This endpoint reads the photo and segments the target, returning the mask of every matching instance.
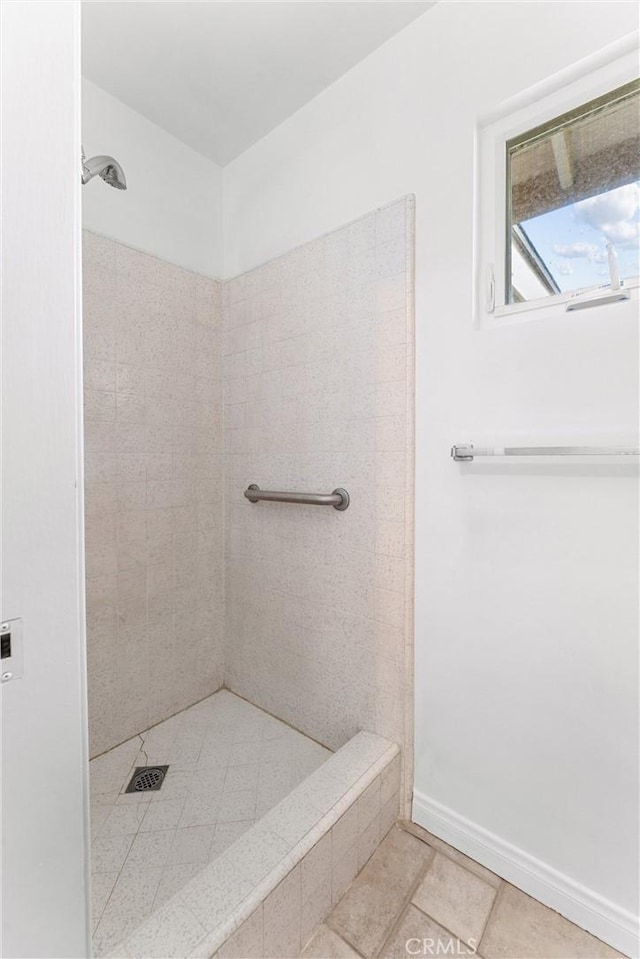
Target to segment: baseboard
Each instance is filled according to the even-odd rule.
[[[632,959],[636,959],[640,954],[637,917],[543,862],[416,790],[413,803],[413,821],[489,869],[501,877]]]

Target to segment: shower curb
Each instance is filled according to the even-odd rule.
[[[398,745],[364,730],[355,736],[184,887],[108,955],[125,959],[168,959],[173,958],[210,959],[232,939],[250,936],[263,942],[266,956],[271,953],[265,939],[264,902],[301,863],[311,871],[320,864],[321,855],[308,856],[329,833],[326,849],[330,870],[322,881],[325,897],[318,896],[315,885],[306,903],[300,898],[301,947],[305,944],[379,844],[398,817],[400,798],[400,750]],[[351,869],[345,873],[344,864],[348,855]]]

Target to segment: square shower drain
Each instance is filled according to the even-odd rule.
[[[133,775],[125,791],[126,793],[130,793],[146,791],[158,791],[161,787],[169,766],[167,765],[160,766],[154,766],[136,767]]]

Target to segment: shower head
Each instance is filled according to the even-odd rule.
[[[100,155],[86,160],[83,152],[82,157],[82,185],[88,183],[95,175],[99,175],[108,185],[121,190],[127,190],[125,174],[121,166],[113,157]]]

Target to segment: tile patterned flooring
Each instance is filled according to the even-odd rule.
[[[90,762],[92,844],[92,913],[95,956],[104,955],[242,834],[330,756],[331,752],[267,713],[224,689]],[[169,769],[160,792],[124,793],[135,766],[169,764]]]
[[[303,950],[303,959],[395,959],[400,957],[461,956],[473,955],[487,959],[616,959],[621,954],[417,826],[395,826],[340,901]]]

